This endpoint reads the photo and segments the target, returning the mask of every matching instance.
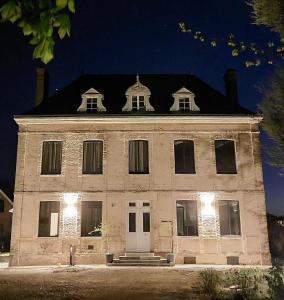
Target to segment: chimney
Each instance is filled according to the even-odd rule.
[[[226,96],[228,101],[233,105],[238,105],[238,92],[237,81],[236,70],[232,69],[228,69],[225,74],[223,78],[225,82]]]
[[[35,105],[38,106],[44,99],[48,97],[48,74],[46,69],[41,67],[40,67],[36,69],[36,86],[35,101]]]

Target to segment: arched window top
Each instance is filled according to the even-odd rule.
[[[106,110],[107,109],[103,106],[102,102],[104,99],[104,95],[93,88],[91,88],[81,95],[82,99],[82,100],[81,104],[77,110],[79,112],[95,113],[98,112],[105,112]]]
[[[135,111],[154,111],[154,109],[151,105],[149,101],[151,94],[150,90],[144,85],[140,82],[139,77],[137,73],[136,79],[136,83],[131,86],[127,89],[125,94],[127,99],[126,103],[122,109],[122,111],[126,112]]]
[[[194,100],[195,96],[196,95],[184,87],[182,87],[182,88],[173,94],[172,95],[174,98],[174,102],[171,108],[170,107],[170,111],[175,112],[196,112],[200,111],[200,109],[196,104]]]

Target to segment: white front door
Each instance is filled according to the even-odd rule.
[[[126,252],[150,252],[150,233],[151,229],[150,202],[144,201],[134,201],[128,203],[127,223],[126,234]]]

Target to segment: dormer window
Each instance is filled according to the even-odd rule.
[[[97,99],[98,98],[90,98],[88,99],[87,100],[87,110],[85,111],[90,112],[96,112],[98,110]]]
[[[140,82],[138,74],[136,78],[136,83],[128,88],[125,94],[127,99],[126,103],[122,109],[123,112],[140,111],[154,111],[154,109],[151,105],[149,100],[150,98],[151,93],[149,89],[144,85]]]
[[[179,110],[182,112],[187,112],[192,110],[191,103],[189,98],[180,98],[179,101]]]
[[[132,96],[132,110],[135,111],[144,110],[145,108],[145,101],[144,96]]]
[[[104,96],[96,90],[93,88],[92,88],[88,90],[83,94],[81,95],[82,99],[82,100],[81,104],[77,110],[79,112],[95,113],[100,112],[105,112],[106,110],[107,109],[103,106],[102,101],[104,100]]]
[[[172,95],[174,98],[174,103],[170,109],[171,112],[196,112],[200,111],[200,109],[196,104],[194,100],[195,96],[193,93],[184,87],[183,87]]]

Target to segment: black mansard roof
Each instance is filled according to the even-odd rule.
[[[77,110],[82,101],[81,95],[91,88],[93,88],[104,95],[103,105],[107,108],[107,112],[103,113],[93,113],[102,115],[117,114],[123,115],[136,114],[150,115],[157,114],[178,115],[182,114],[178,112],[170,112],[170,109],[174,102],[173,94],[183,87],[184,87],[195,94],[195,103],[200,108],[200,112],[182,113],[184,115],[188,114],[213,115],[253,115],[254,113],[242,107],[238,104],[234,104],[224,95],[193,75],[177,74],[172,75],[168,74],[161,74],[153,75],[143,74],[138,76],[141,83],[151,90],[150,102],[156,112],[133,113],[135,112],[122,112],[122,108],[126,102],[126,98],[125,94],[126,90],[136,82],[136,75],[82,75],[70,84],[50,97],[43,100],[43,102],[32,110],[23,115],[83,115]]]

